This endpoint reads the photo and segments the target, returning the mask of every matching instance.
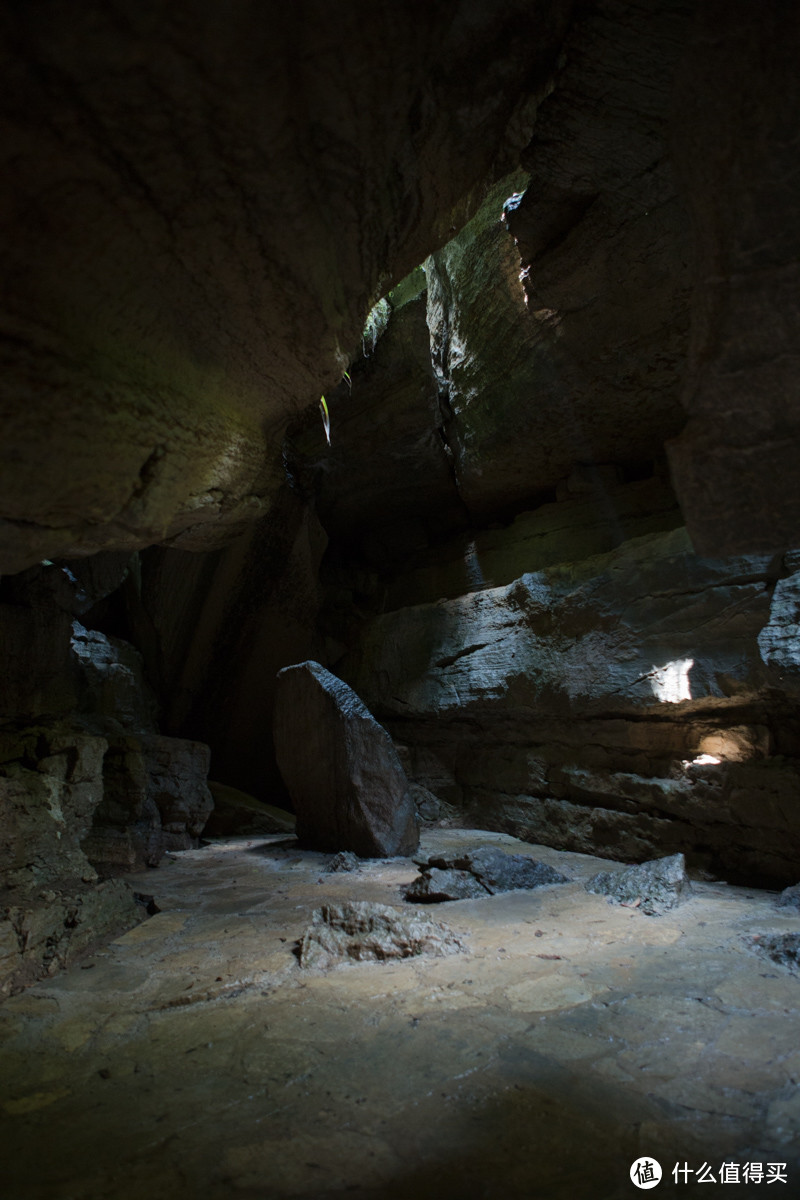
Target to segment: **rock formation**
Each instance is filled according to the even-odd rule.
[[[667,911],[691,895],[691,886],[686,870],[685,859],[682,853],[632,866],[618,872],[601,871],[586,883],[587,891],[611,897],[616,902],[639,909],[644,915],[657,916]]]
[[[420,874],[406,889],[406,899],[412,902],[435,902],[487,896],[514,890],[528,890],[552,884],[569,882],[565,876],[548,865],[523,855],[508,854],[491,846],[481,846],[465,855],[450,859],[433,857],[421,866]]]
[[[447,926],[419,913],[404,912],[386,905],[361,901],[353,901],[340,905],[326,905],[314,912],[312,923],[304,934],[299,946],[299,959],[303,967],[326,968],[350,961],[382,961],[426,955],[439,957],[463,951],[466,947]]]
[[[418,831],[407,779],[388,734],[375,720],[351,688],[315,662],[308,662],[285,668],[279,673],[275,715],[274,736],[277,759],[297,816],[297,837],[311,847],[326,851],[351,851],[363,858],[410,854],[418,846]]]
[[[129,889],[112,877],[145,865],[156,865],[166,851],[195,845],[213,805],[207,786],[208,748],[196,742],[160,736],[155,727],[155,698],[145,680],[140,656],[131,644],[80,623],[120,584],[128,568],[127,561],[43,565],[4,581],[0,618],[6,687],[0,707],[0,842],[3,874],[1,927],[4,951],[0,972],[0,991],[16,987],[64,965],[98,939],[123,929],[145,916]]]
[[[109,896],[104,930],[130,905],[110,876],[195,840],[211,805],[205,782],[209,746],[220,785],[283,804],[287,795],[264,731],[270,729],[281,668],[312,659],[348,681],[395,737],[404,769],[384,750],[380,769],[396,782],[371,834],[359,799],[346,840],[333,826],[320,836],[327,849],[389,854],[413,845],[413,815],[510,830],[528,839],[633,861],[684,853],[691,868],[780,887],[797,882],[800,754],[800,493],[797,482],[797,160],[799,22],[786,4],[681,0],[397,3],[202,6],[85,2],[77,13],[56,5],[44,20],[19,4],[0,17],[5,302],[0,333],[0,606],[2,845],[12,884],[2,942],[26,978],[71,953],[60,929],[78,930],[77,901]],[[357,743],[336,770],[351,789],[363,748]],[[332,422],[329,446],[318,416],[322,393]],[[332,747],[308,765],[322,778]]]

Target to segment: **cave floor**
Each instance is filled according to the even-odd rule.
[[[766,1188],[770,1162],[787,1163],[771,1195],[800,1197],[800,977],[755,952],[754,934],[800,929],[800,916],[775,909],[773,894],[700,881],[688,902],[658,918],[586,893],[581,881],[605,865],[600,859],[522,844],[502,834],[434,828],[423,835],[423,851],[444,851],[489,843],[536,856],[571,875],[571,884],[433,906],[428,911],[464,938],[469,952],[448,957],[343,965],[325,972],[301,969],[292,948],[320,902],[359,898],[403,906],[400,888],[416,874],[409,859],[366,863],[356,873],[324,874],[325,856],[302,851],[286,837],[229,839],[169,857],[159,870],[130,878],[138,890],[153,894],[161,912],[64,973],[0,1005],[2,1105],[6,1147],[0,1192],[8,1200],[272,1200],[285,1197],[517,1199],[539,1197],[603,1200],[636,1195],[628,1170],[637,1156],[656,1157],[664,1173],[659,1193],[708,1194],[700,1169],[733,1193]],[[744,1163],[763,1163],[762,1182],[741,1183]],[[719,1182],[722,1162],[738,1163],[739,1184]],[[672,1178],[675,1163],[696,1173]]]

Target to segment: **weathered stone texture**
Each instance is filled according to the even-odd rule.
[[[418,845],[419,836],[408,782],[390,738],[349,686],[316,663],[309,662],[285,668],[278,675],[274,735],[277,760],[295,809],[298,838],[315,848],[327,851],[351,850],[360,857],[411,854]]]
[[[800,149],[798,56],[800,52],[800,19],[796,9],[776,0],[754,6],[746,0],[710,0],[694,7],[692,34],[676,80],[673,149],[681,195],[691,216],[693,230],[691,350],[682,400],[690,419],[684,431],[669,449],[674,480],[693,543],[701,553],[719,554],[794,546],[800,542],[800,486],[796,464],[800,425],[797,401],[798,349],[800,342],[800,200],[795,178]]]
[[[213,808],[213,799],[206,783],[210,753],[204,744],[180,739],[151,735],[111,738],[103,767],[103,798],[96,810],[92,827],[82,845],[100,872],[106,876],[157,865],[167,850],[182,850],[195,845]]]
[[[679,432],[684,420],[679,398],[688,337],[689,252],[687,217],[676,195],[668,147],[675,65],[686,36],[687,6],[679,2],[627,6],[605,0],[578,13],[564,48],[563,66],[538,111],[533,140],[522,157],[531,179],[520,179],[506,205],[506,227],[498,223],[503,197],[428,262],[429,310],[434,356],[451,415],[445,426],[462,495],[473,516],[484,517],[516,507],[556,485],[576,464],[631,463],[660,455],[664,438]],[[507,230],[518,240],[520,264]]]
[[[548,865],[523,855],[507,854],[493,846],[480,846],[456,858],[432,856],[421,867],[420,875],[405,889],[406,900],[413,902],[435,902],[481,897],[514,890],[528,890],[552,884],[568,882],[567,877]]]
[[[326,968],[348,961],[379,961],[428,955],[439,957],[463,951],[466,947],[447,926],[422,914],[404,912],[386,905],[362,901],[352,901],[341,905],[325,905],[314,912],[312,922],[300,941],[299,956],[302,967]]]
[[[388,7],[363,0],[343,8],[312,0],[296,8],[234,2],[223,9],[183,2],[168,8],[148,0],[134,8],[116,2],[51,9],[46,22],[24,7],[3,15],[0,50],[5,88],[2,108],[6,305],[4,320],[0,566],[13,572],[41,558],[178,539],[184,549],[215,546],[262,516],[282,478],[279,443],[287,420],[339,380],[374,297],[402,277],[469,215],[488,175],[507,166],[527,135],[521,110],[548,75],[572,6],[567,0],[497,5],[399,3]]]
[[[784,607],[773,575],[781,568],[768,557],[715,560],[693,556],[683,532],[677,531],[633,540],[610,554],[525,575],[511,585],[384,614],[367,627],[359,650],[346,664],[347,676],[402,743],[411,780],[461,808],[464,820],[554,846],[636,860],[684,850],[696,864],[737,877],[789,883],[800,848],[797,772],[792,760],[770,757],[777,746],[793,746],[793,689],[787,693],[786,673],[764,662],[758,636]]]
[[[619,903],[638,908],[644,915],[657,916],[671,909],[691,895],[691,886],[686,870],[685,860],[681,853],[633,866],[618,872],[601,872],[591,878],[586,884],[587,891],[608,896]]]
[[[0,943],[0,996],[61,968],[93,942],[136,923],[143,915],[128,887],[115,881],[98,884],[98,876],[82,845],[103,795],[102,769],[107,742],[102,738],[37,726],[20,733],[0,731]]]

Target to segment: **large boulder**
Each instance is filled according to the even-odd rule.
[[[310,661],[282,669],[278,675],[274,728],[274,739],[278,764],[296,810],[298,838],[323,851],[351,850],[363,858],[413,853],[418,844],[418,831],[408,782],[390,738],[351,689],[317,663]]]

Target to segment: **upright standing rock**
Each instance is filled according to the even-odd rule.
[[[362,858],[413,853],[418,844],[418,831],[407,779],[388,734],[349,687],[313,660],[283,669],[277,676],[274,733],[277,761],[296,811],[298,838],[323,851],[351,850]]]

